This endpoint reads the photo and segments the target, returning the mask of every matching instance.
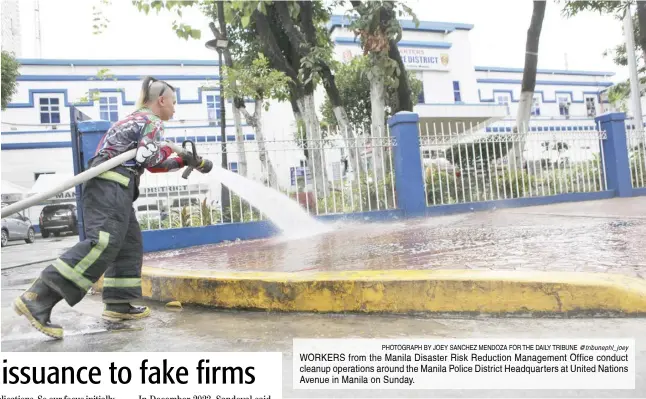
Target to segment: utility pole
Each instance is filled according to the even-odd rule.
[[[40,7],[39,0],[34,0],[34,12],[35,34],[35,58],[42,58],[42,45],[41,30],[40,11]]]
[[[633,116],[636,127],[640,130],[642,130],[643,122],[641,106],[641,100],[639,80],[637,71],[634,36],[634,29],[630,5],[627,5],[623,21],[624,23],[624,31],[626,46],[626,54],[628,62],[629,72],[630,78],[631,98],[633,105]]]

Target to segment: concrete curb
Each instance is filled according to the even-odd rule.
[[[142,279],[143,296],[158,301],[169,301],[235,309],[252,309],[278,311],[387,313],[456,313],[515,314],[596,315],[608,313],[629,316],[646,316],[646,281],[622,275],[568,272],[441,270],[426,271],[422,270],[311,272],[286,273],[274,272],[240,272],[186,271],[150,268],[144,267]]]

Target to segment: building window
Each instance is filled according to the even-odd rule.
[[[113,97],[102,97],[99,99],[100,107],[100,119],[113,122],[117,122],[119,118],[118,117],[118,104],[117,97],[115,96]]]
[[[498,95],[496,101],[497,99],[497,104],[506,106],[506,111],[507,115],[510,115],[510,107],[509,105],[510,101],[510,97],[507,95]]]
[[[206,95],[207,104],[207,108],[208,118],[209,122],[213,122],[218,125],[220,121],[220,96],[212,95]]]
[[[459,81],[453,81],[453,85],[454,101],[457,103],[461,102],[461,98]]]
[[[531,110],[531,115],[538,116],[540,116],[540,101],[538,96],[536,96],[533,98],[533,102]]]
[[[40,98],[40,119],[41,123],[60,123],[60,106],[58,98]]]
[[[559,96],[558,99],[559,107],[559,111],[560,115],[565,116],[569,116],[569,103],[570,105],[569,97],[565,96]]]
[[[230,171],[235,172],[233,173],[238,173],[238,162],[229,162],[229,164],[228,166]]]
[[[594,97],[585,97],[587,117],[596,117],[596,108],[595,101]]]
[[[422,89],[418,96],[418,104],[424,104],[425,102],[424,91],[423,87]]]

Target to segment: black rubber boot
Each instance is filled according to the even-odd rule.
[[[105,304],[105,309],[102,315],[106,318],[110,319],[123,320],[133,320],[145,318],[149,316],[151,312],[149,308],[145,306],[133,306],[127,303],[121,304]]]
[[[14,301],[14,309],[16,313],[27,318],[36,329],[44,334],[57,339],[63,339],[63,329],[60,325],[52,324],[50,320],[52,308],[62,299],[62,296],[48,286],[39,278],[34,283],[32,286]]]

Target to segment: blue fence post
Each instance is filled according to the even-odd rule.
[[[82,121],[76,123],[75,129],[72,129],[73,155],[75,168],[73,173],[78,174],[88,169],[88,162],[94,155],[98,145],[103,136],[111,126],[111,122],[105,121],[93,121]],[[84,222],[82,208],[83,210],[82,197],[82,186],[78,185],[76,189],[77,215],[77,220],[79,228],[79,240],[85,240],[85,235]]]
[[[418,114],[410,112],[399,112],[387,120],[391,130],[391,137],[395,139],[396,143],[393,147],[393,158],[395,173],[395,185],[398,208],[402,210],[406,217],[423,216],[426,211],[426,196],[424,189],[423,171],[421,164],[419,129],[418,124],[419,118]]]
[[[627,147],[627,142],[625,121],[626,117],[625,113],[609,113],[595,117],[595,122],[599,125],[601,130],[606,132],[607,138],[601,141],[605,160],[605,168],[604,172],[607,180],[607,190],[615,190],[615,195],[619,197],[628,197],[632,196],[632,184],[630,176],[630,168]]]

